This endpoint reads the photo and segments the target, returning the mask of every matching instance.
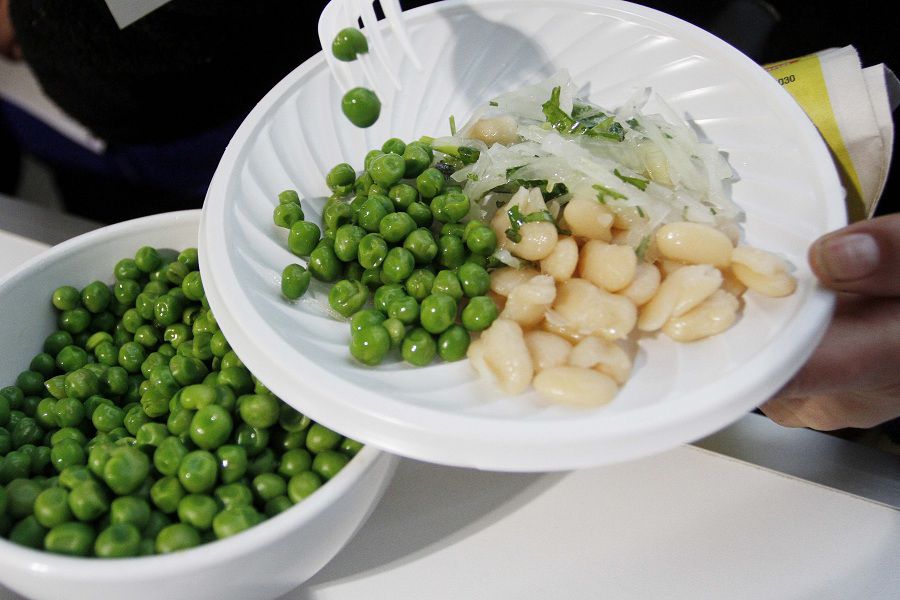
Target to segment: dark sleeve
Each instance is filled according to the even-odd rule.
[[[185,137],[244,116],[271,87],[320,48],[315,27],[324,0],[174,0],[120,31],[104,0],[10,0],[11,17],[25,57],[45,91],[60,107],[103,139],[112,142],[155,143]]]

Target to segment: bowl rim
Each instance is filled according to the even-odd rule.
[[[762,390],[773,394],[793,373],[788,369],[763,369],[772,375],[765,380],[751,374],[757,368],[774,363],[799,366],[809,357],[825,331],[834,306],[835,294],[815,284],[803,305],[804,319],[792,319],[778,336],[751,358],[726,384],[713,380],[681,397],[685,401],[677,416],[652,405],[610,415],[602,422],[593,421],[588,429],[580,417],[557,421],[549,429],[545,421],[503,420],[442,411],[427,406],[381,398],[362,408],[339,398],[351,398],[361,389],[350,381],[309,377],[308,403],[303,411],[348,432],[367,431],[366,442],[405,456],[443,464],[512,471],[559,470],[604,464],[596,455],[569,456],[525,465],[510,456],[471,457],[471,463],[450,455],[449,445],[482,444],[486,438],[501,434],[505,443],[526,450],[538,434],[545,449],[554,444],[584,448],[633,438],[637,435],[657,435],[659,431],[700,423],[705,418],[716,422],[716,428],[726,425],[757,404],[746,399]],[[716,58],[729,63],[755,88],[767,90],[766,100],[795,123],[804,149],[816,160],[812,175],[821,183],[824,218],[830,230],[846,223],[844,192],[828,150],[806,113],[761,66],[718,37],[676,17],[648,7],[617,0],[565,0],[569,3],[662,29],[698,47],[716,52]],[[225,152],[213,178],[207,198],[226,195],[234,183],[234,167],[247,158],[251,142],[262,130],[270,113],[288,99],[288,93],[313,71],[326,68],[321,52],[306,61],[270,90],[243,122]],[[205,203],[200,244],[208,244],[208,236],[225,235],[224,203]],[[268,365],[248,351],[247,362],[273,383],[272,390],[286,389],[286,358]],[[441,11],[449,12],[472,3],[468,0],[448,0],[410,10],[411,23]],[[232,258],[226,253],[204,253],[209,272],[234,273]],[[226,314],[243,314],[250,301],[222,294],[217,299]],[[255,332],[271,329],[263,319],[250,319]],[[810,342],[804,346],[778,344],[789,337]],[[511,3],[517,0],[481,0],[479,6]],[[309,359],[291,354],[292,369]],[[310,363],[313,374],[324,371],[323,367]],[[684,441],[653,448],[655,453]],[[535,0],[518,0],[525,4],[544,4]]]
[[[4,575],[10,571],[27,572],[73,580],[107,582],[133,578],[145,579],[194,570],[235,558],[266,546],[278,539],[289,535],[297,528],[315,519],[370,471],[382,456],[390,457],[374,446],[366,445],[340,472],[307,498],[281,513],[228,538],[207,542],[196,547],[169,554],[109,559],[64,556],[19,545],[0,536],[0,581],[9,579]],[[42,270],[43,266],[74,252],[138,232],[163,228],[177,222],[200,223],[201,209],[190,209],[147,216],[103,227],[77,236],[50,248],[25,262],[0,280],[0,290],[14,286]]]

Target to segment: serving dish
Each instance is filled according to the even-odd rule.
[[[340,95],[320,54],[307,61],[271,90],[247,118],[225,151],[206,198],[199,242],[206,293],[221,326],[246,364],[275,391],[316,420],[387,451],[436,463],[506,471],[563,470],[618,462],[656,453],[716,431],[764,401],[791,377],[811,354],[829,322],[834,297],[817,285],[804,256],[811,240],[845,223],[844,195],[827,148],[804,113],[766,72],[731,46],[692,25],[646,7],[608,0],[491,0],[480,2],[448,1],[409,11],[406,23],[425,68],[420,74],[408,66],[401,70],[403,93],[383,97],[382,117],[364,131],[349,124],[340,112]],[[304,301],[289,304],[277,292],[282,267],[297,260],[285,247],[284,232],[273,225],[271,215],[280,190],[298,189],[308,220],[318,221],[328,192],[323,175],[339,161],[360,166],[367,151],[390,139],[447,134],[450,114],[463,121],[474,107],[499,94],[567,68],[591,101],[606,107],[618,107],[638,89],[649,86],[725,153],[736,174],[731,194],[745,212],[744,239],[788,259],[799,283],[790,299],[748,299],[740,321],[728,332],[700,342],[680,345],[657,336],[640,341],[633,377],[610,405],[593,411],[548,405],[532,393],[505,397],[477,377],[466,361],[416,368],[397,362],[366,369],[347,352],[348,327],[326,311],[327,287],[315,283]]]

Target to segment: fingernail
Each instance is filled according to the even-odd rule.
[[[833,280],[839,282],[846,282],[858,280],[870,275],[878,268],[879,258],[879,248],[873,237],[867,234],[855,233],[829,237],[821,243],[818,255],[820,265]]]

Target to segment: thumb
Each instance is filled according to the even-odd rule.
[[[894,214],[858,222],[826,235],[816,240],[809,250],[809,261],[812,269],[823,285],[834,290],[873,296],[900,296],[900,214]]]

